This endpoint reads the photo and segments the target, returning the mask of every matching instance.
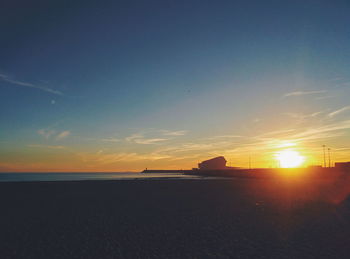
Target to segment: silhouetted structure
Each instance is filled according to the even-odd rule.
[[[220,157],[211,158],[213,159],[206,160],[198,164],[198,168],[202,170],[213,170],[224,169],[228,169],[228,167],[226,165],[227,161],[226,160],[223,156],[218,156]]]
[[[155,169],[148,169],[146,168],[145,170],[140,173],[156,173],[173,174],[183,174],[188,171],[191,171],[189,170],[163,170],[159,169],[161,170]]]
[[[335,165],[336,168],[346,169],[350,169],[350,162],[336,162]]]

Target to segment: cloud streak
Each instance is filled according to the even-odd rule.
[[[53,131],[55,130],[45,129],[41,129],[37,131],[37,133],[47,139],[48,139],[57,132]]]
[[[325,90],[319,90],[317,91],[296,91],[287,93],[283,95],[284,98],[287,97],[300,96],[307,95],[320,94],[328,92]]]
[[[84,162],[91,163],[96,163],[101,165],[118,163],[119,162],[130,162],[141,161],[145,160],[145,161],[149,160],[152,161],[171,158],[171,156],[162,154],[154,153],[145,154],[141,154],[134,152],[126,152],[108,153],[99,152],[95,153],[79,153],[78,155]]]
[[[337,115],[346,111],[350,110],[350,106],[346,106],[344,107],[339,109],[328,114],[329,117],[333,117]]]
[[[61,140],[69,136],[72,133],[68,130],[63,131],[59,133],[58,134],[55,130],[47,129],[41,129],[37,131],[37,133],[45,138],[45,139],[49,139],[54,137],[55,135],[56,140]]]
[[[240,157],[250,154],[263,154],[256,161],[257,164],[266,164],[274,153],[282,148],[293,148],[304,151],[302,143],[322,143],[326,139],[342,136],[346,133],[343,131],[350,128],[350,120],[344,120],[325,124],[315,127],[306,127],[302,129],[289,129],[273,131],[256,136],[225,135],[221,135],[197,139],[189,142],[165,144],[157,146],[154,149],[146,151],[131,151],[107,152],[101,151],[94,153],[84,152],[77,154],[88,166],[105,165],[122,165],[126,163],[131,163],[146,166],[146,161],[164,163],[173,163],[177,166],[179,160],[186,166],[194,166],[197,162],[210,157],[219,155],[223,155],[231,159],[241,165],[245,163],[240,160]],[[127,136],[124,140],[132,143],[143,144],[156,144],[166,140],[162,138],[145,138],[143,134],[138,133]],[[314,145],[307,148],[311,152],[319,152],[317,148],[312,149]],[[312,113],[308,115],[318,116],[318,113]]]
[[[165,130],[161,130],[162,134],[166,136],[181,136],[186,135],[187,131],[185,130],[173,131]]]
[[[32,145],[28,145],[28,147],[35,148],[41,148],[56,149],[63,149],[67,148],[65,146],[53,145],[44,145],[34,144],[30,144]]]
[[[286,115],[293,118],[298,119],[303,119],[315,117],[323,113],[322,111],[318,111],[320,112],[316,112],[308,114],[292,113],[283,113]]]
[[[35,85],[31,83],[20,81],[12,79],[8,76],[3,74],[0,74],[0,80],[15,85],[20,86],[37,89],[53,94],[61,96],[63,96],[63,93],[57,90],[44,86]]]
[[[307,142],[323,140],[323,139],[336,137],[344,135],[343,134],[343,133],[339,131],[343,130],[350,129],[350,120],[346,120],[344,121],[340,121],[321,126],[317,127],[307,128],[301,131],[290,134],[281,138],[277,138],[273,137],[269,138],[265,138],[263,137],[268,135],[267,134],[263,134],[263,135],[257,137],[257,139],[261,139],[263,141],[267,141],[266,144],[270,141],[279,140],[281,139],[288,140],[295,142]]]
[[[157,144],[164,141],[169,140],[166,138],[146,138],[141,134],[137,133],[139,134],[133,134],[130,136],[125,138],[126,141],[128,142],[132,142],[138,144],[145,144],[143,145],[152,144]]]
[[[71,133],[71,132],[67,130],[65,131],[64,131],[60,133],[56,136],[56,139],[59,140],[63,139],[69,136]]]

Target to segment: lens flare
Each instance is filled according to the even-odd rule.
[[[289,150],[283,150],[285,151],[281,151],[275,155],[276,159],[279,161],[280,167],[285,168],[293,168],[301,166],[305,160],[305,157],[302,156],[298,153],[300,152]]]

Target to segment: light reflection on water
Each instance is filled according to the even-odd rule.
[[[68,181],[91,180],[116,180],[145,179],[197,179],[201,177],[172,173],[149,173],[145,174],[139,173],[119,173],[0,173],[0,182],[20,182],[43,181]]]

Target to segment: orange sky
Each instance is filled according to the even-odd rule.
[[[140,171],[146,168],[163,169],[189,169],[197,166],[198,162],[217,156],[225,156],[231,166],[248,167],[250,156],[252,167],[277,167],[276,154],[284,150],[294,151],[306,158],[302,166],[322,164],[323,157],[322,144],[330,148],[332,161],[350,161],[350,63],[349,4],[344,1],[321,1],[316,6],[306,1],[290,1],[289,5],[281,1],[206,1],[189,1],[176,1],[151,3],[147,1],[131,2],[111,1],[110,6],[95,0],[88,4],[60,5],[47,1],[29,8],[22,4],[2,3],[4,23],[0,23],[1,34],[0,47],[0,171]]]

